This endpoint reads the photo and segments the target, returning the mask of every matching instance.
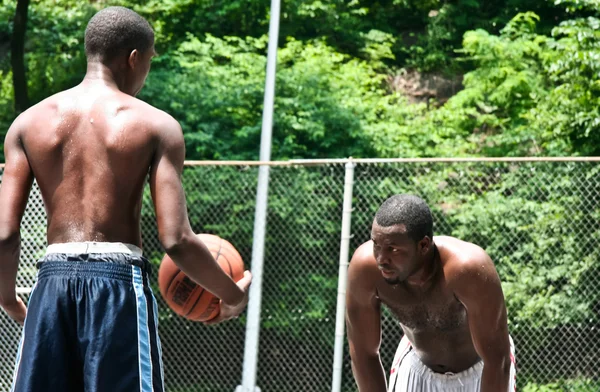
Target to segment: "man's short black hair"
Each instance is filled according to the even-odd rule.
[[[143,53],[150,49],[154,43],[154,33],[152,28],[148,22],[141,16],[135,12],[125,7],[114,6],[105,8],[94,15],[88,23],[85,33],[85,49],[88,60],[104,62],[110,61],[118,56],[128,54],[135,49]]]
[[[376,214],[375,220],[378,225],[384,227],[388,227],[396,225],[404,225],[406,229],[406,234],[415,241],[419,241],[426,236],[433,238],[433,219],[430,208],[424,200],[417,196],[406,194],[399,194],[389,198],[381,205]]]

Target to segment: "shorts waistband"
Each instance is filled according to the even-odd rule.
[[[46,255],[53,254],[81,254],[104,253],[117,253],[128,254],[138,256],[142,256],[143,254],[142,249],[134,245],[120,242],[71,242],[67,243],[58,243],[49,245],[46,251]]]
[[[405,360],[409,361],[412,369],[417,372],[423,377],[433,380],[439,380],[442,384],[456,381],[461,385],[465,382],[469,382],[480,377],[484,365],[482,360],[480,360],[469,368],[457,373],[450,372],[440,373],[435,372],[423,363],[414,350],[412,350],[407,356]]]
[[[48,253],[37,261],[37,266],[40,270],[43,265],[51,263],[54,264],[98,264],[99,266],[91,266],[82,268],[89,268],[90,271],[103,271],[114,267],[105,267],[100,264],[114,265],[115,270],[131,271],[131,266],[139,267],[142,273],[151,274],[151,263],[143,256],[131,253],[114,253],[85,253],[81,254],[73,253]],[[72,267],[66,266],[65,265],[57,268],[76,268],[82,269],[76,266]]]
[[[115,279],[127,282],[132,282],[134,272],[141,275],[145,284],[147,280],[147,274],[144,274],[140,268],[136,268],[136,266],[123,264],[84,262],[74,262],[48,261],[39,264],[38,280],[51,277],[70,278],[104,278]]]

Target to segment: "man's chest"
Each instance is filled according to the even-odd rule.
[[[440,283],[431,289],[425,292],[417,292],[406,289],[400,285],[386,287],[382,287],[378,290],[380,299],[391,311],[396,317],[402,325],[412,330],[429,330],[433,329],[443,331],[449,331],[463,327],[467,324],[467,313],[464,306],[444,284]]]

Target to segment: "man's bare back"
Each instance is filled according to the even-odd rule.
[[[210,323],[217,323],[238,316],[247,305],[250,272],[236,283],[220,267],[206,247],[191,229],[181,179],[185,155],[183,135],[179,124],[167,114],[135,98],[145,82],[154,52],[154,33],[147,21],[134,11],[121,7],[109,7],[95,14],[86,27],[85,46],[88,62],[86,76],[80,85],[46,99],[19,116],[8,131],[5,141],[6,164],[0,189],[0,306],[21,325],[27,319],[13,385],[15,392],[103,390],[132,390],[143,386],[144,391],[163,392],[162,372],[153,370],[162,368],[157,327],[156,303],[149,285],[150,262],[143,256],[140,229],[141,202],[145,183],[148,178],[156,215],[159,240],[169,256],[188,277],[221,299],[220,314]],[[47,212],[47,239],[49,246],[38,264],[38,278],[27,309],[15,290],[20,254],[20,225],[34,178],[39,185]]]
[[[167,114],[135,98],[145,82],[154,52],[153,44],[143,53],[136,50],[106,64],[99,60],[89,61],[86,76],[80,85],[46,99],[22,114],[12,123],[5,140],[6,165],[0,195],[0,253],[11,254],[6,280],[0,292],[0,304],[10,302],[4,308],[21,323],[24,316],[24,307],[8,288],[13,287],[18,263],[19,227],[33,179],[37,179],[47,211],[47,244],[94,241],[110,243],[119,242],[141,247],[140,217],[143,188],[148,177],[156,214],[160,243],[182,271],[199,284],[223,300],[220,316],[211,321],[216,323],[237,315],[247,302],[247,296],[238,285],[248,288],[250,274],[237,284],[223,272],[208,250],[191,230],[181,179],[185,154],[183,135],[179,123]]]
[[[48,98],[34,107],[18,121],[15,136],[22,145],[40,189],[47,211],[49,244],[82,241],[122,242],[141,246],[140,217],[142,193],[162,132],[177,132],[177,124],[169,115],[131,96],[96,83],[84,83],[76,87]]]

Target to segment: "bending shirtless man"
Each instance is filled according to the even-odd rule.
[[[361,392],[409,392],[506,392],[515,390],[514,347],[508,333],[506,308],[500,281],[492,261],[483,249],[473,244],[450,237],[433,237],[433,219],[429,208],[423,199],[410,195],[395,195],[384,202],[376,214],[372,227],[371,240],[361,245],[356,251],[350,263],[347,297],[347,325],[353,374]],[[404,336],[398,347],[393,363],[388,388],[379,353],[381,338],[381,304],[385,304],[399,320]]]
[[[109,7],[99,12],[90,21],[85,32],[85,47],[88,63],[85,78],[78,86],[50,97],[26,111],[14,121],[5,139],[6,164],[0,189],[0,305],[16,322],[25,323],[23,337],[18,351],[13,392],[51,391],[72,392],[164,392],[157,323],[157,307],[148,282],[149,263],[142,255],[140,216],[143,189],[148,175],[157,218],[159,239],[168,254],[189,277],[223,300],[217,322],[237,316],[245,307],[251,278],[248,272],[237,285],[223,272],[204,245],[191,231],[180,177],[185,155],[183,135],[178,122],[165,113],[135,98],[145,82],[154,53],[154,33],[147,21],[131,10],[120,7]],[[47,212],[47,252],[39,263],[38,279],[27,308],[14,292],[20,251],[20,224],[34,178],[39,186]]]

